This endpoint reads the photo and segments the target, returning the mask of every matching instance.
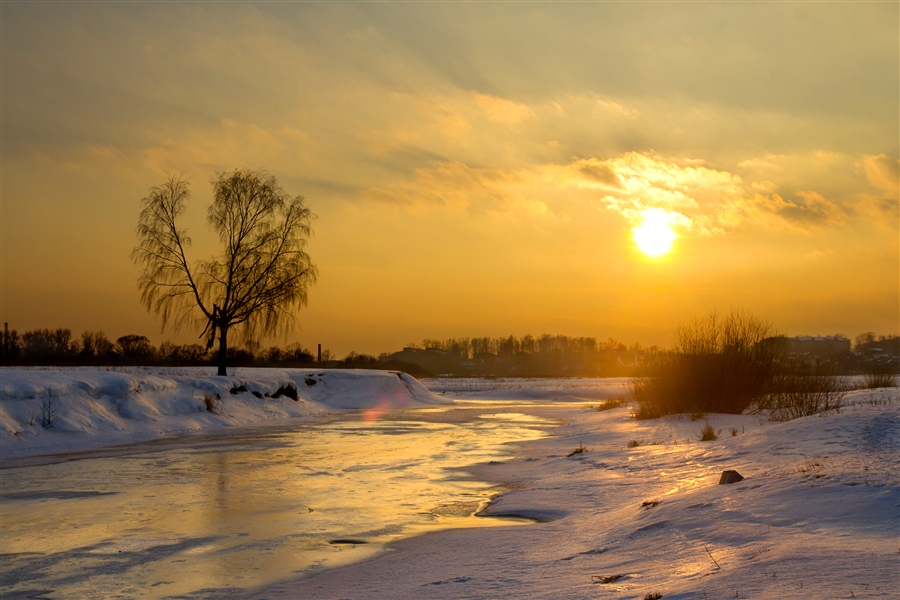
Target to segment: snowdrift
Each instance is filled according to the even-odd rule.
[[[233,376],[217,377],[212,368],[128,368],[111,370],[50,368],[46,369],[0,369],[0,458],[5,460],[16,457],[53,453],[145,440],[173,434],[271,422],[300,417],[311,418],[336,410],[398,407],[448,402],[434,396],[414,378],[402,372],[362,370],[264,369],[235,369]]]

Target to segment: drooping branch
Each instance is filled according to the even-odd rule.
[[[185,256],[185,247],[191,242],[184,232],[176,228],[176,219],[184,210],[184,204],[189,195],[186,182],[174,177],[161,186],[152,188],[149,196],[143,200],[138,227],[139,244],[132,257],[144,269],[139,284],[145,306],[160,316],[164,326],[171,321],[177,326],[190,319],[194,304],[199,307],[207,326],[201,336],[209,332],[209,345],[219,336],[221,354],[225,351],[225,337],[230,326],[241,325],[245,335],[272,334],[290,326],[293,319],[292,309],[307,305],[308,289],[316,280],[317,271],[305,249],[312,232],[311,224],[314,217],[301,196],[290,198],[278,185],[274,177],[262,171],[236,170],[230,173],[217,175],[213,180],[214,200],[207,213],[208,222],[218,236],[223,248],[222,255],[200,262],[193,272]],[[220,373],[224,373],[224,354],[220,363]]]
[[[176,220],[185,210],[185,201],[191,196],[185,180],[173,176],[164,184],[151,188],[149,195],[143,199],[137,229],[139,243],[132,253],[132,259],[144,269],[138,282],[142,302],[148,310],[159,315],[164,327],[170,323],[177,329],[190,318],[191,310],[195,304],[208,319],[210,314],[206,308],[184,251],[191,241],[184,231],[177,228]]]

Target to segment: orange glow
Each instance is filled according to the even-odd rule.
[[[376,421],[394,405],[388,397],[382,397],[378,403],[378,404],[363,411],[362,420],[366,422],[372,422]]]
[[[178,344],[196,344],[203,327],[160,331],[160,322],[142,306],[132,252],[140,199],[172,173],[190,179],[193,197],[181,226],[193,241],[187,259],[198,262],[221,251],[205,220],[212,174],[239,168],[264,168],[291,195],[303,195],[318,218],[308,250],[321,275],[287,337],[257,340],[265,347],[297,342],[340,358],[352,351],[378,356],[426,338],[558,334],[668,346],[675,326],[695,314],[740,307],[772,321],[789,336],[899,332],[900,290],[900,170],[896,95],[882,92],[900,88],[896,58],[898,3],[815,3],[799,22],[793,4],[721,3],[714,16],[690,3],[671,3],[650,15],[640,3],[545,3],[546,18],[534,19],[530,3],[431,3],[382,9],[367,3],[95,3],[87,14],[77,3],[3,5],[3,149],[0,322],[20,334],[40,327],[103,332],[112,340],[131,333]],[[759,31],[770,31],[785,43],[774,44]],[[472,32],[491,31],[490,44]]]

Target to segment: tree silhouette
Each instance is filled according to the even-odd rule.
[[[302,196],[290,197],[277,183],[276,178],[263,171],[236,170],[229,173],[218,173],[212,182],[214,200],[207,212],[207,222],[218,236],[222,246],[222,254],[209,260],[190,264],[185,252],[191,241],[184,230],[178,228],[176,221],[182,214],[190,197],[187,180],[174,176],[162,185],[152,187],[144,199],[137,227],[138,244],[131,257],[143,271],[139,280],[142,302],[148,310],[161,318],[163,330],[170,323],[175,330],[188,323],[205,326],[200,336],[207,336],[207,349],[212,348],[218,337],[218,375],[226,375],[227,334],[232,327],[239,326],[246,339],[273,334],[293,324],[292,309],[306,305],[308,287],[315,282],[317,271],[305,250],[312,232],[311,223],[315,217],[305,204]]]

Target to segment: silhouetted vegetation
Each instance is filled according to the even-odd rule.
[[[772,379],[776,375],[778,361],[783,355],[783,347],[773,335],[772,325],[737,311],[724,318],[715,313],[678,326],[675,335],[675,348],[670,352],[657,354],[642,368],[633,384],[633,395],[638,404],[636,416],[640,418],[653,418],[668,414],[717,412],[722,413],[741,413],[770,392]]]
[[[816,377],[868,373],[865,386],[881,387],[895,385],[900,359],[891,353],[896,336],[873,336],[875,346],[855,346],[861,350],[843,355],[820,356],[810,352],[784,353],[784,338],[769,337],[760,344],[725,341],[735,332],[724,333],[725,319],[718,318],[720,339],[715,344],[702,336],[712,333],[703,329],[681,337],[674,351],[662,351],[655,347],[628,346],[613,339],[598,343],[594,338],[558,335],[457,338],[410,343],[402,351],[376,356],[351,352],[340,360],[325,348],[321,359],[299,343],[265,347],[252,340],[245,340],[242,346],[227,348],[227,363],[232,366],[289,368],[306,367],[399,370],[415,376],[589,377],[636,376],[635,396],[655,392],[657,383],[667,379],[666,389],[660,388],[664,402],[638,402],[637,417],[652,418],[664,414],[661,410],[690,413],[697,420],[709,412],[723,412],[716,402],[734,403],[734,410],[747,401],[747,390],[758,389],[762,357],[776,355],[782,391],[801,388],[801,384],[788,382],[795,377],[810,389]],[[111,341],[103,331],[84,331],[79,338],[68,329],[35,329],[20,335],[15,329],[7,331],[0,345],[0,365],[92,366],[207,366],[216,364],[216,351],[197,344],[176,344],[165,340],[156,348],[145,335],[129,334]],[[608,401],[596,407],[599,411],[617,407],[619,403]],[[833,396],[822,398],[818,405],[834,406]],[[774,407],[776,395],[761,404]],[[704,397],[721,399],[709,403],[697,401]],[[755,393],[749,396],[758,402],[761,398]]]
[[[190,195],[187,181],[174,176],[161,185],[152,187],[143,201],[137,229],[139,243],[131,255],[142,271],[139,283],[141,299],[148,310],[159,316],[164,328],[170,324],[176,329],[187,323],[204,327],[207,351],[218,341],[217,363],[219,375],[226,375],[226,367],[233,355],[228,346],[228,332],[236,326],[247,341],[254,339],[257,333],[272,334],[290,325],[293,319],[292,310],[306,305],[308,287],[316,280],[316,269],[305,250],[314,217],[301,196],[291,198],[278,184],[274,177],[262,171],[236,170],[230,173],[220,173],[212,180],[214,199],[207,212],[207,221],[222,243],[221,256],[191,264],[185,254],[191,240],[176,222],[183,214]]]
[[[382,361],[395,361],[417,365],[422,369],[438,375],[471,376],[563,377],[570,376],[628,376],[637,364],[643,361],[645,356],[658,351],[655,347],[645,350],[638,344],[629,348],[613,339],[598,343],[595,338],[545,334],[538,337],[527,335],[521,338],[513,336],[499,337],[452,338],[445,340],[424,339],[421,344],[411,343],[400,352],[380,355]]]
[[[725,318],[715,313],[678,326],[674,350],[657,355],[645,365],[633,383],[633,397],[639,403],[635,416],[639,419],[655,418],[663,415],[680,413],[701,414],[709,412],[737,414],[747,411],[766,412],[775,420],[785,420],[839,408],[846,387],[837,374],[834,361],[810,364],[806,356],[795,356],[787,352],[786,338],[774,335],[770,324],[740,312],[733,312]]]
[[[883,373],[877,373],[867,374],[864,379],[863,388],[872,389],[898,387],[898,382],[900,382],[900,378],[897,374],[881,372]]]
[[[812,367],[788,361],[782,364],[772,381],[770,393],[759,400],[755,408],[757,412],[766,411],[772,420],[785,421],[831,410],[840,410],[842,401],[848,387],[840,376],[827,367]]]

